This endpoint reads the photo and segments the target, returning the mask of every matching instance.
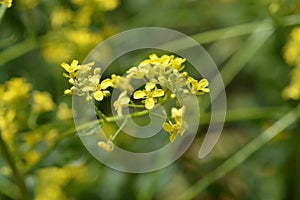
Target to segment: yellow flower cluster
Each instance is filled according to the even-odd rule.
[[[49,200],[58,199],[62,200],[67,199],[71,199],[71,196],[67,194],[64,189],[67,185],[71,183],[71,181],[84,182],[88,176],[88,173],[85,166],[81,165],[75,166],[66,165],[60,168],[56,167],[50,167],[42,169],[37,171],[37,175],[35,193],[35,200]]]
[[[59,63],[65,60],[69,60],[73,57],[83,57],[93,48],[106,37],[112,35],[114,29],[108,25],[103,23],[102,19],[99,18],[99,14],[116,8],[119,4],[119,0],[92,0],[88,1],[78,0],[70,0],[70,7],[66,7],[58,6],[53,9],[50,17],[52,28],[52,30],[47,38],[46,44],[43,50],[44,57],[50,62]]]
[[[63,63],[61,65],[65,70],[68,73],[63,73],[63,75],[67,78],[69,78],[69,83],[73,85],[70,89],[65,90],[64,94],[75,94],[81,96],[85,96],[88,101],[91,101],[93,97],[96,101],[102,101],[104,97],[110,96],[110,92],[106,89],[109,87],[113,87],[113,80],[108,78],[100,82],[101,75],[100,74],[101,70],[98,68],[93,69],[93,67],[95,63],[94,62],[83,65],[78,65],[78,61],[77,60],[73,60],[71,64]],[[91,75],[92,70],[93,74]]]
[[[289,65],[291,65],[295,66],[292,72],[290,84],[284,89],[282,94],[284,98],[289,99],[300,100],[300,27],[294,29],[293,30],[290,35],[290,38],[284,49],[284,58]]]
[[[113,88],[117,88],[121,90],[117,100],[114,101],[113,105],[119,116],[123,116],[123,109],[127,107],[142,108],[149,110],[153,109],[157,103],[162,104],[169,100],[175,101],[177,105],[180,105],[179,101],[175,98],[187,94],[201,95],[210,91],[208,87],[208,80],[205,79],[197,80],[192,77],[186,72],[182,72],[185,67],[183,63],[187,60],[184,58],[176,57],[173,55],[163,55],[160,57],[153,53],[149,58],[139,63],[137,67],[132,67],[127,71],[123,77],[113,74],[111,77],[101,81],[100,68],[92,68],[95,63],[91,63],[84,65],[78,65],[78,61],[74,60],[71,64],[63,63],[61,65],[65,70],[64,76],[69,79],[69,83],[73,85],[70,89],[65,90],[65,94],[73,94],[86,97],[89,102],[93,98],[98,101],[102,101],[104,97],[110,96],[109,87]],[[163,128],[170,134],[170,141],[172,142],[175,138],[178,132],[182,136],[188,125],[181,119],[184,112],[184,107],[181,108],[172,108],[172,113],[171,120],[163,124]],[[131,82],[134,79],[138,79],[145,84],[144,88],[134,91]],[[98,146],[107,151],[113,151],[113,143],[99,142]],[[132,99],[128,94],[133,94]]]
[[[0,86],[0,94],[1,98],[0,105],[0,135],[7,146],[9,152],[13,155],[17,155],[15,161],[20,169],[25,169],[35,164],[40,160],[42,152],[38,148],[34,148],[39,144],[52,145],[58,135],[58,131],[55,129],[41,129],[38,125],[39,116],[46,112],[53,111],[56,106],[50,94],[46,92],[32,91],[32,85],[27,82],[24,78],[13,78]],[[64,105],[64,111],[68,109],[66,105]]]

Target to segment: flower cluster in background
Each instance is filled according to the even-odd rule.
[[[56,109],[56,105],[48,92],[43,92],[35,90],[32,90],[32,85],[22,78],[13,78],[0,86],[0,94],[1,98],[0,105],[0,137],[7,146],[7,151],[14,156],[13,159],[18,169],[22,169],[24,173],[31,168],[40,162],[46,149],[52,146],[60,136],[58,128],[43,126],[42,125],[56,120],[69,121],[72,119],[72,113],[65,103],[59,104],[56,116],[54,112]],[[8,170],[7,166],[3,166],[1,170],[6,172],[6,176],[12,176],[12,171]],[[54,114],[52,119],[51,114]]]
[[[284,97],[296,100],[300,100],[300,28],[298,27],[299,28],[294,28],[290,35],[290,38],[285,47],[284,52],[284,57],[287,63],[290,65],[294,66],[294,68],[291,75],[291,80],[289,85],[284,89],[283,94]]]
[[[51,14],[51,26],[52,30],[48,34],[43,52],[44,57],[50,62],[57,63],[82,55],[83,58],[90,50],[107,37],[112,35],[113,31],[113,27],[103,23],[104,12],[110,11],[118,7],[119,3],[119,0],[111,0],[107,1],[103,0],[92,0],[88,2],[81,0],[71,0],[66,7],[61,4],[56,6],[55,6]]]
[[[119,117],[123,115],[123,109],[131,107],[138,108],[144,108],[144,110],[149,110],[154,109],[156,104],[163,104],[168,101],[175,101],[175,105],[181,106],[177,98],[179,96],[192,94],[199,95],[209,92],[207,79],[196,80],[184,71],[184,63],[186,59],[169,55],[163,55],[160,57],[153,53],[149,58],[143,61],[136,66],[129,69],[123,77],[113,74],[111,78],[107,78],[101,81],[101,68],[93,68],[95,63],[91,63],[79,65],[76,59],[71,64],[63,63],[61,65],[65,70],[64,76],[69,79],[69,83],[73,86],[69,89],[65,90],[64,94],[72,94],[85,97],[87,101],[91,102],[92,100],[101,101],[106,97],[109,97],[111,93],[108,89],[110,88],[122,90],[113,105]],[[164,130],[169,133],[169,138],[172,143],[177,134],[183,135],[187,127],[187,123],[183,121],[184,109],[184,105],[179,108],[172,107],[171,115],[163,125]],[[131,79],[143,81],[144,88],[132,91]],[[112,151],[111,144],[100,142],[98,146],[108,151]],[[107,122],[105,115],[101,114],[100,118]]]

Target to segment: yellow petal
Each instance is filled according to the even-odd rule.
[[[146,95],[147,94],[143,91],[139,90],[135,92],[134,93],[133,98],[136,99],[141,99],[145,97]]]
[[[62,66],[65,70],[65,71],[69,72],[69,68],[70,68],[69,64],[68,64],[64,62],[65,63],[61,63],[61,68]]]
[[[198,87],[204,88],[208,86],[209,84],[208,80],[207,79],[203,79],[199,81],[199,86]]]
[[[146,91],[150,91],[155,87],[155,83],[151,82],[147,82],[149,83],[146,83],[145,87]]]
[[[170,133],[173,131],[173,126],[171,124],[164,122],[163,127],[164,130]]]
[[[125,105],[129,103],[130,102],[130,98],[128,97],[122,97],[124,98],[120,99],[120,105]]]
[[[69,89],[66,89],[64,92],[65,95],[71,95],[72,93],[73,92]]]
[[[113,86],[112,81],[112,80],[108,78],[104,80],[101,82],[101,89],[107,89],[108,87],[112,87]]]
[[[170,134],[169,138],[170,142],[173,142],[175,139],[177,134],[175,133],[171,133],[173,134]]]
[[[98,101],[102,101],[104,97],[103,92],[99,90],[93,93],[94,98]]]
[[[158,58],[159,57],[155,54],[152,54],[148,57],[152,60],[154,60]]]
[[[106,97],[110,96],[110,91],[106,90],[104,91],[102,91],[102,92],[105,98]]]
[[[160,97],[164,95],[164,90],[160,89],[157,89],[153,91],[152,94],[153,97]]]
[[[145,105],[146,109],[150,109],[149,110],[153,108],[155,104],[155,102],[153,98],[149,98],[145,100]]]
[[[80,68],[78,66],[78,60],[73,60],[71,64],[71,68],[75,68],[73,69],[78,68],[76,69]]]

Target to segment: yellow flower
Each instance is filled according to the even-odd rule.
[[[68,109],[68,105],[65,103],[60,103],[58,107],[58,109],[56,114],[57,118],[61,120],[65,120],[72,119],[73,116],[72,111],[69,107]]]
[[[175,139],[178,133],[182,136],[184,134],[185,130],[186,129],[182,127],[178,124],[166,123],[166,121],[163,125],[163,129],[169,133],[170,134],[169,138],[172,143]]]
[[[175,123],[172,123],[171,121],[163,123],[163,129],[169,133],[170,134],[169,138],[171,142],[173,142],[177,135],[178,133],[181,137],[183,135],[186,130],[186,124],[182,119],[183,114],[184,114],[185,109],[184,105],[181,109],[173,108],[171,110],[171,116],[175,121]]]
[[[2,98],[5,101],[9,103],[11,103],[22,100],[28,98],[28,94],[32,87],[32,85],[26,82],[26,80],[22,78],[13,78],[7,82],[6,85],[7,88],[5,92],[3,93]]]
[[[109,141],[105,143],[106,142],[101,141],[100,140],[97,144],[98,147],[103,149],[104,150],[108,152],[112,152],[114,148],[114,144],[109,140]]]
[[[76,76],[76,71],[80,69],[80,65],[78,65],[78,60],[73,60],[71,64],[70,65],[66,63],[62,63],[61,65],[69,74],[69,75],[65,73],[63,75],[67,78],[75,78]]]
[[[112,80],[108,78],[104,80],[101,82],[102,83],[98,85],[97,89],[93,94],[94,98],[98,101],[102,101],[104,97],[111,95],[109,94],[111,93],[107,90],[104,89],[106,89],[113,86],[112,81]]]
[[[70,9],[66,9],[61,7],[57,7],[53,9],[51,16],[51,22],[52,26],[56,28],[68,23],[70,23],[70,22],[72,18],[72,11]]]
[[[51,111],[54,109],[55,105],[51,97],[51,96],[48,92],[44,92],[34,91],[33,94],[33,110],[38,113],[46,112]]]
[[[133,98],[136,99],[145,99],[144,101],[146,109],[152,109],[157,101],[155,98],[158,97],[160,97],[164,95],[164,90],[155,88],[156,84],[152,82],[150,82],[145,85],[145,90],[139,90],[134,93]]]
[[[191,85],[192,86],[191,90],[192,88],[192,93],[193,93],[197,95],[201,95],[201,94],[210,92],[209,88],[207,88],[209,84],[208,80],[206,79],[201,79],[200,81],[196,80],[191,77],[188,77],[188,81]]]
[[[12,5],[12,0],[4,0],[3,3],[8,7],[6,8],[10,8]]]
[[[128,105],[130,101],[130,98],[125,95],[127,95],[127,91],[123,91],[119,96],[117,100],[114,103],[115,111],[116,109],[119,116],[123,115],[122,114],[122,111],[123,107],[129,106]]]

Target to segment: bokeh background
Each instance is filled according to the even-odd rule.
[[[1,4],[0,17],[0,123],[1,144],[0,171],[0,199],[34,199],[38,200],[91,199],[103,199],[107,200],[122,199],[177,199],[182,195],[190,199],[219,199],[223,200],[240,199],[262,199],[266,200],[299,199],[300,193],[300,153],[299,122],[295,110],[300,98],[300,27],[300,2],[296,0],[214,0],[208,1],[194,0],[52,0],[15,0],[10,8],[6,8],[5,4]],[[150,26],[165,27],[179,31],[197,40],[209,53],[221,71],[226,87],[228,110],[224,130],[215,148],[205,159],[198,159],[198,151],[209,123],[209,109],[203,110],[201,124],[196,138],[189,150],[173,164],[159,171],[143,174],[132,174],[119,172],[105,166],[92,157],[84,147],[74,129],[71,109],[71,97],[63,94],[65,89],[70,88],[67,80],[62,76],[63,70],[59,64],[63,62],[69,63],[75,58],[81,62],[97,44],[115,34],[133,28]],[[270,127],[290,111],[294,112],[292,116],[293,120],[281,129],[272,129],[275,137],[270,141],[260,136]],[[130,55],[114,63],[114,73],[122,73],[125,69],[137,64],[126,61]],[[253,139],[257,141],[249,153],[242,150]],[[235,152],[241,157],[241,163],[235,156]],[[146,58],[141,55],[137,60],[141,61]],[[132,55],[132,60],[136,59],[137,53]],[[115,125],[107,129],[115,130]]]

